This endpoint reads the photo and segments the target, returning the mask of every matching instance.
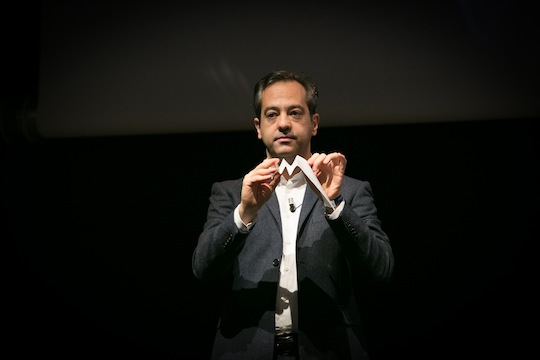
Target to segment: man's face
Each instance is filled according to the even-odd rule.
[[[312,136],[316,135],[318,129],[319,115],[310,116],[306,98],[306,92],[302,85],[295,81],[281,81],[271,85],[263,91],[262,96],[261,118],[255,118],[254,123],[260,140],[262,140],[267,150],[267,157],[285,158],[288,162],[292,162],[295,156],[299,155],[307,159],[311,156],[311,149],[310,142]]]

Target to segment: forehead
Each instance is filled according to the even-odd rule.
[[[271,85],[264,90],[262,94],[262,103],[263,107],[272,106],[282,103],[292,103],[300,105],[306,105],[306,92],[303,86],[299,83],[295,81],[281,81]]]

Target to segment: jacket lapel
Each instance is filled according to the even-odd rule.
[[[270,198],[265,204],[268,208],[275,221],[278,225],[279,233],[282,234],[282,225],[281,218],[277,196],[275,191]]]
[[[301,210],[298,227],[298,239],[300,238],[300,234],[309,215],[313,210],[314,207],[317,202],[318,198],[314,191],[310,188],[309,184],[307,184],[305,193],[301,208]]]

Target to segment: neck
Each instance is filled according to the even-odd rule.
[[[296,154],[289,156],[285,156],[281,157],[276,155],[274,156],[267,152],[267,158],[273,158],[273,157],[277,158],[284,159],[290,164],[294,161],[297,155],[301,156],[302,157],[306,160],[308,160],[311,156],[312,155],[309,151],[307,154]]]
[[[301,171],[299,167],[295,168],[292,174],[290,174],[286,171],[282,171],[284,172],[280,175],[286,180],[288,180]]]

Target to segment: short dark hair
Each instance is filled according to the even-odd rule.
[[[316,83],[308,76],[301,73],[300,74],[285,70],[277,70],[268,74],[259,80],[254,87],[253,102],[253,107],[256,117],[260,118],[261,114],[262,100],[262,93],[266,88],[275,83],[283,81],[296,81],[304,87],[306,91],[306,100],[310,114],[311,116],[317,112],[318,96],[318,89]]]

